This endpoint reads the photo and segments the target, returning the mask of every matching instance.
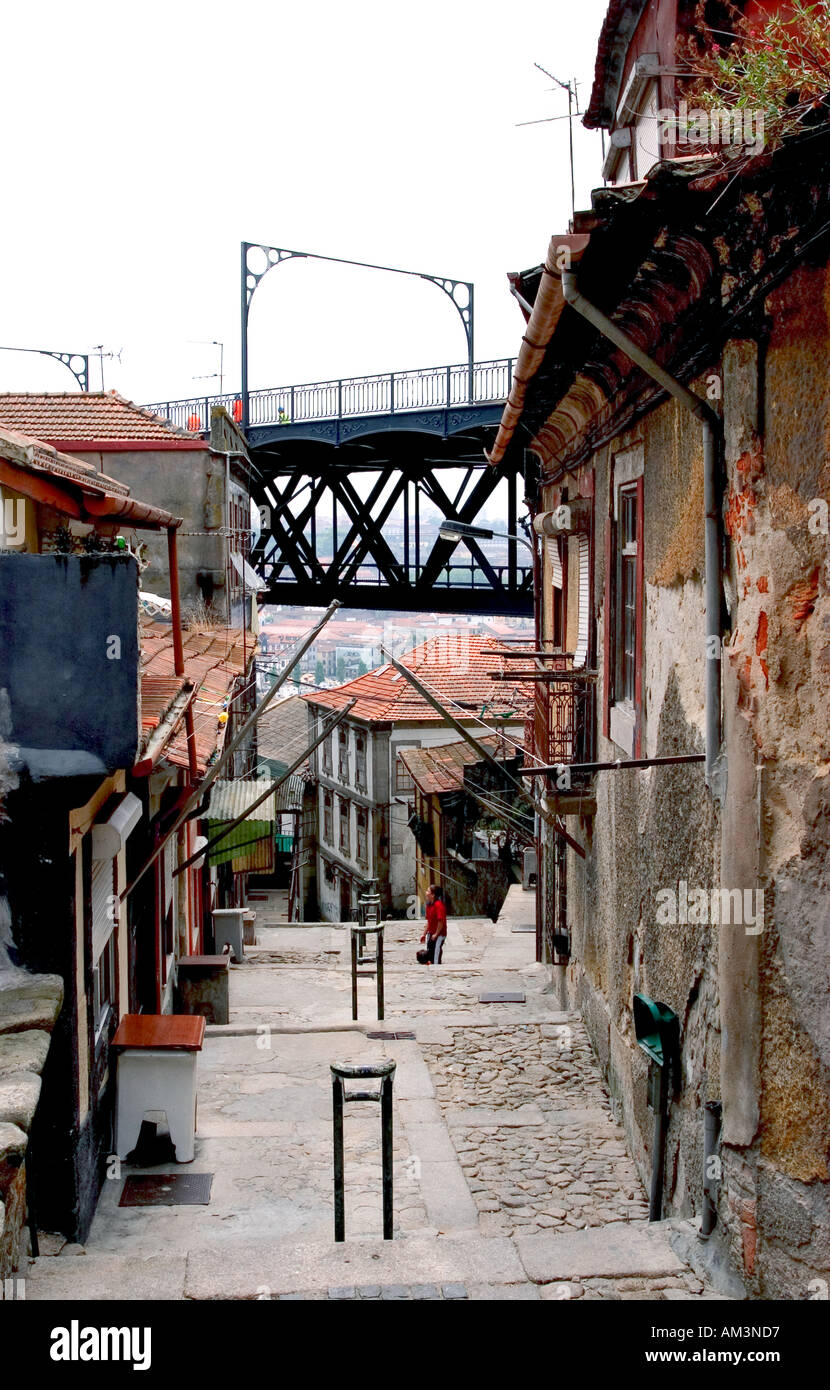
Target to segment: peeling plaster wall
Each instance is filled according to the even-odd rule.
[[[830,614],[826,505],[830,497],[830,388],[827,365],[830,342],[830,281],[825,267],[804,266],[766,301],[771,331],[764,353],[747,343],[731,344],[725,357],[727,497],[726,516],[737,601],[736,620],[724,663],[730,776],[742,760],[755,763],[755,806],[728,833],[756,841],[759,880],[765,889],[766,921],[754,964],[757,999],[756,1112],[726,1135],[724,1215],[733,1248],[751,1291],[762,1296],[808,1298],[810,1282],[830,1268],[830,877]],[[752,381],[761,385],[753,402]]]
[[[587,848],[586,860],[568,853],[568,910],[573,952],[567,970],[557,971],[560,997],[583,1013],[644,1182],[650,1176],[652,1117],[646,1106],[646,1062],[633,1037],[631,995],[639,990],[675,1009],[681,1020],[682,1086],[672,1106],[667,1142],[663,1214],[701,1214],[703,1106],[707,1099],[723,1099],[722,1173],[717,1236],[753,1296],[809,1299],[811,1283],[830,1267],[830,1005],[830,609],[826,515],[815,499],[830,500],[830,281],[824,268],[801,268],[766,301],[771,331],[768,343],[730,342],[721,363],[725,446],[724,500],[726,629],[722,663],[723,744],[729,773],[721,812],[705,789],[701,766],[597,774],[594,819],[569,818],[568,828]],[[699,427],[671,401],[595,455],[594,617],[597,625],[600,712],[605,678],[602,641],[607,601],[603,530],[610,509],[611,460],[642,442],[644,453],[644,756],[703,751],[704,641],[702,456]],[[758,934],[738,924],[659,925],[657,890],[676,887],[681,878],[691,886],[764,890],[764,917]],[[625,756],[599,732],[597,758]],[[692,385],[705,395],[706,377]]]
[[[650,1180],[653,1118],[647,1106],[647,1060],[633,1038],[632,995],[641,991],[674,1009],[681,1021],[683,1078],[680,1093],[672,1105],[666,1148],[665,1211],[690,1217],[701,1209],[703,1102],[719,1095],[718,956],[717,928],[706,925],[661,925],[656,921],[657,891],[686,883],[709,887],[715,880],[717,833],[715,814],[704,788],[702,764],[636,771],[606,772],[594,777],[598,811],[592,821],[569,818],[568,830],[587,847],[586,860],[568,854],[568,920],[572,930],[572,958],[561,986],[568,1003],[582,1010],[646,1187]],[[642,445],[644,482],[644,683],[646,716],[643,728],[643,757],[703,751],[704,633],[702,467],[701,437],[673,402],[655,411],[642,428],[622,435],[595,457],[594,615],[597,620],[597,666],[600,672],[597,758],[611,760],[630,756],[601,734],[604,691],[603,646],[606,594],[604,527],[612,508],[612,460]]]

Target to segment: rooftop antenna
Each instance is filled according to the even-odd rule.
[[[104,393],[105,389],[103,363],[105,359],[110,360],[118,360],[120,365],[122,349],[117,352],[105,351],[103,343],[94,347],[90,355],[98,357],[101,380],[101,392]]]
[[[569,149],[571,184],[572,218],[575,214],[575,183],[573,129],[573,120],[581,115],[578,104],[578,88],[579,84],[575,77],[565,83],[538,63],[534,63],[534,67],[547,76],[561,89],[567,92],[568,98],[568,115],[545,118],[517,123],[517,127],[546,123],[563,119],[568,120],[569,138]]]

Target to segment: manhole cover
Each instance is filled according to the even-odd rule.
[[[181,1174],[131,1175],[126,1179],[119,1203],[120,1207],[138,1207],[184,1205],[205,1205],[209,1203],[213,1174],[192,1172]]]
[[[390,1032],[376,1031],[376,1032],[367,1032],[366,1037],[370,1039],[383,1040],[414,1040],[415,1036],[414,1032]]]
[[[526,1003],[526,995],[523,993],[488,993],[486,992],[479,995],[479,1002],[484,1003]]]
[[[535,924],[522,924],[514,926],[511,930],[513,934],[520,933],[536,933],[536,928]]]

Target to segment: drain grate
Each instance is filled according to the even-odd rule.
[[[120,1207],[139,1207],[185,1205],[205,1205],[209,1204],[213,1174],[209,1173],[192,1172],[181,1174],[132,1175],[125,1180],[119,1203]]]
[[[414,1032],[398,1032],[377,1031],[373,1032],[367,1032],[366,1038],[386,1041],[395,1040],[415,1040],[415,1036]]]
[[[526,1003],[526,995],[523,993],[488,993],[486,992],[479,995],[479,1002],[484,1003]]]
[[[513,934],[520,933],[536,933],[536,928],[535,924],[520,924],[512,927],[511,930]]]

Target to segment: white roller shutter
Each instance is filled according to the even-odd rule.
[[[563,587],[563,575],[558,540],[555,538],[548,538],[546,542],[548,558],[551,566],[552,580],[553,586],[561,590]]]
[[[574,669],[585,667],[588,653],[590,609],[590,549],[588,536],[581,534],[578,537],[579,576],[578,627],[577,645],[574,655]]]
[[[114,859],[92,860],[91,893],[92,923],[92,962],[95,967],[115,926],[115,918],[114,913],[117,906],[114,901]]]

